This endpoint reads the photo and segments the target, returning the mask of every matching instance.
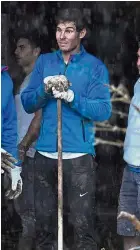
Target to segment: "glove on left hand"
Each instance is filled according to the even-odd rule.
[[[15,168],[15,164],[17,163],[17,160],[9,153],[5,150],[1,148],[1,166],[4,171],[9,171],[9,169],[14,168]]]
[[[22,185],[23,185],[21,176],[20,176],[22,169],[21,167],[15,167],[13,170],[12,168],[10,172],[9,170],[9,174],[8,172],[6,178],[7,176],[10,180],[10,184],[7,191],[5,195],[7,197],[5,198],[11,199],[15,199],[21,194],[22,190]]]

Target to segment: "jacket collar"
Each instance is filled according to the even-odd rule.
[[[8,70],[8,66],[1,66],[1,72],[7,71]]]
[[[70,57],[70,61],[76,62],[77,61],[86,53],[86,50],[85,50],[83,45],[80,45],[80,52],[76,54],[71,55]],[[61,50],[57,50],[56,53],[59,58],[64,61],[63,57],[62,52]]]

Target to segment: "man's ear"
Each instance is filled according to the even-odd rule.
[[[81,39],[85,37],[86,33],[87,32],[85,28],[81,30],[80,33],[79,38]]]
[[[34,54],[37,58],[38,57],[41,51],[40,47],[38,47],[34,49]]]

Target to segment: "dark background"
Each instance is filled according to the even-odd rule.
[[[117,87],[121,82],[132,98],[134,84],[138,76],[136,65],[138,42],[140,35],[139,25],[140,23],[140,3],[138,2],[91,2],[56,2],[19,2],[15,1],[7,2],[3,1],[1,6],[2,12],[2,63],[7,64],[15,86],[15,90],[21,83],[24,76],[15,61],[14,55],[15,45],[15,37],[19,30],[37,30],[40,36],[41,50],[45,53],[57,48],[55,38],[55,25],[54,18],[58,9],[62,7],[79,7],[84,13],[87,20],[89,30],[87,38],[84,42],[87,51],[93,54],[102,60],[106,65],[110,74],[110,84]],[[123,148],[106,144],[105,145],[99,144],[96,148],[98,165],[97,174],[97,226],[97,238],[100,248],[104,248],[107,250],[122,250],[122,239],[116,234],[116,221],[118,198],[124,165],[123,158]],[[108,141],[124,141],[124,133],[120,132],[114,132],[102,131],[97,133],[97,136]],[[113,126],[117,125],[122,128],[127,126],[127,117],[112,114],[109,122]],[[118,102],[113,104],[113,108],[128,113],[129,105]]]

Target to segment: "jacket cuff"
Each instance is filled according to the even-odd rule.
[[[51,97],[51,93],[46,93],[45,90],[45,85],[43,84],[41,84],[37,89],[36,91],[37,95],[41,97],[43,99],[45,99]]]
[[[71,109],[72,108],[73,108],[77,110],[79,107],[80,95],[78,95],[74,93],[74,98],[72,102],[70,102]]]

